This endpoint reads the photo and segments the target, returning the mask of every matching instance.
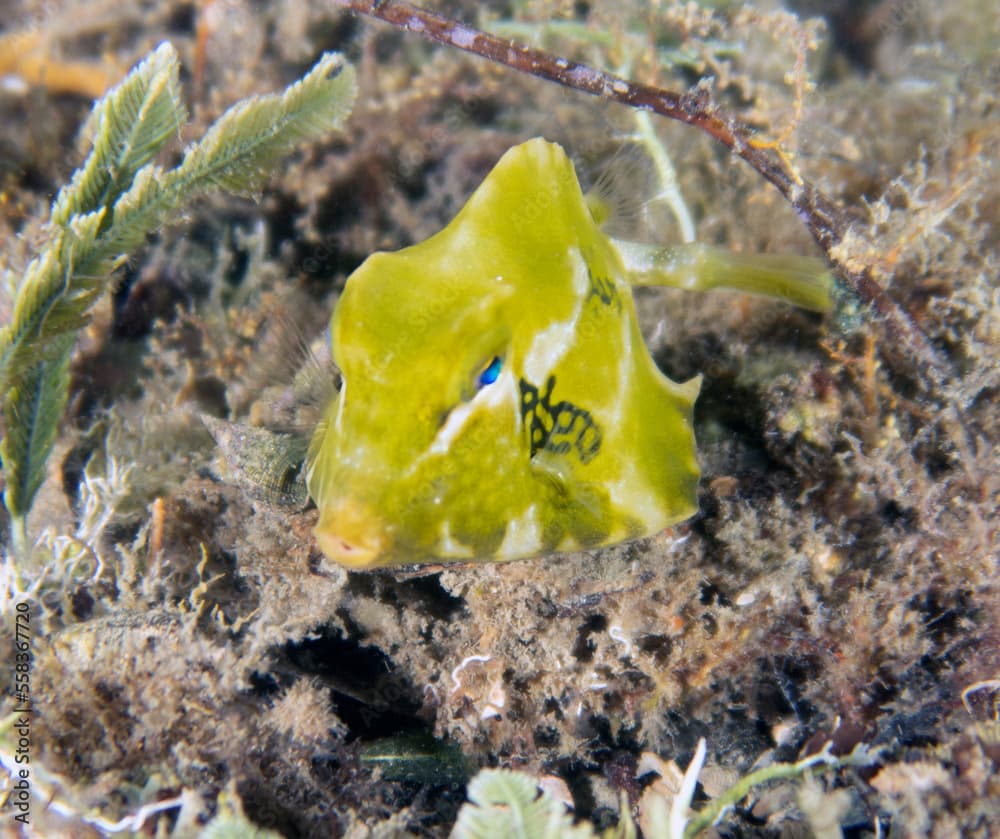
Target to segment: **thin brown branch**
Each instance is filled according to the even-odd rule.
[[[668,117],[699,128],[741,158],[775,186],[794,209],[827,256],[839,277],[864,303],[870,305],[881,318],[885,337],[882,349],[895,368],[903,373],[913,368],[935,390],[943,381],[946,368],[920,329],[882,289],[867,266],[859,269],[848,266],[836,252],[851,224],[845,211],[817,188],[798,179],[778,150],[754,142],[754,130],[718,106],[703,87],[681,94],[628,80],[588,65],[564,59],[514,41],[503,39],[430,11],[398,0],[334,0],[338,5],[515,69],[589,94]]]

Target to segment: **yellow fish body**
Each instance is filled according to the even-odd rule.
[[[658,283],[703,288],[727,283],[790,298],[786,268],[778,290],[722,277],[716,253],[695,247],[671,251],[617,242],[601,232],[581,191],[573,166],[560,146],[536,138],[508,151],[450,224],[426,241],[398,252],[373,254],[349,278],[332,320],[332,351],[344,381],[313,436],[306,462],[306,481],[320,514],[315,533],[323,553],[346,566],[360,568],[445,560],[505,560],[611,544],[656,532],[696,512],[697,461],[691,414],[701,378],[678,384],[661,374],[647,351],[638,326],[629,282]],[[814,280],[804,304],[823,309],[829,300]]]

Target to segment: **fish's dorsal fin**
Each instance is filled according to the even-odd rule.
[[[585,201],[595,222],[606,236],[632,240],[646,241],[651,233],[655,206],[658,202],[659,181],[653,163],[645,152],[638,146],[626,142],[619,145],[600,167],[596,177],[584,194]]]

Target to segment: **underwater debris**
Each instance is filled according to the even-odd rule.
[[[102,96],[124,73],[110,61],[67,61],[57,58],[53,53],[50,41],[42,30],[9,31],[0,35],[0,84],[9,90],[22,86],[35,85],[43,87],[54,93],[69,93],[91,98]]]
[[[308,495],[301,471],[306,456],[306,442],[300,436],[270,432],[266,429],[228,422],[203,414],[201,418],[212,435],[228,468],[226,477],[253,497],[272,504],[301,509],[308,501]]]

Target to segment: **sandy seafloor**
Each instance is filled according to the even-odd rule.
[[[753,769],[815,753],[832,739],[834,754],[877,748],[873,762],[758,787],[706,834],[726,836],[1000,836],[1000,654],[998,568],[1000,313],[997,273],[1000,218],[1000,12],[995,2],[798,2],[790,13],[779,5],[448,2],[439,11],[677,91],[712,76],[716,101],[775,139],[800,174],[844,206],[856,223],[839,256],[870,271],[940,359],[946,375],[931,384],[874,313],[844,292],[826,317],[743,295],[641,289],[635,298],[646,341],[660,368],[675,380],[705,376],[694,416],[702,472],[696,516],[658,536],[600,550],[502,564],[350,573],[323,559],[311,535],[316,510],[278,505],[225,465],[199,414],[308,436],[318,407],[294,382],[307,345],[322,357],[326,323],[346,277],[371,253],[419,242],[445,225],[506,149],[538,134],[567,147],[586,186],[595,181],[637,127],[629,111],[307,0],[110,3],[0,0],[0,256],[11,289],[45,240],[49,201],[83,158],[80,130],[95,95],[164,38],[177,48],[190,122],[160,159],[166,167],[233,101],[285,88],[328,50],[341,51],[358,69],[359,97],[344,130],[290,155],[255,197],[204,196],[130,255],[74,345],[70,398],[27,529],[37,548],[15,564],[5,512],[3,658],[13,649],[17,603],[32,612],[31,827],[13,821],[12,799],[0,815],[7,835],[94,836],[153,802],[178,801],[147,821],[143,835],[189,837],[227,807],[280,836],[448,835],[476,769],[501,766],[560,781],[578,820],[603,828],[619,823],[621,802],[648,830],[651,790],[670,794],[653,769],[686,768],[701,737],[708,748],[696,810]],[[692,127],[655,121],[699,240],[745,252],[820,254],[798,217],[759,175]],[[646,218],[624,218],[628,234],[667,244],[680,236],[675,216],[654,200]],[[14,695],[6,692],[0,743],[12,767]],[[649,181],[649,158],[632,148],[632,177]],[[12,317],[10,288],[0,300],[4,324]]]

